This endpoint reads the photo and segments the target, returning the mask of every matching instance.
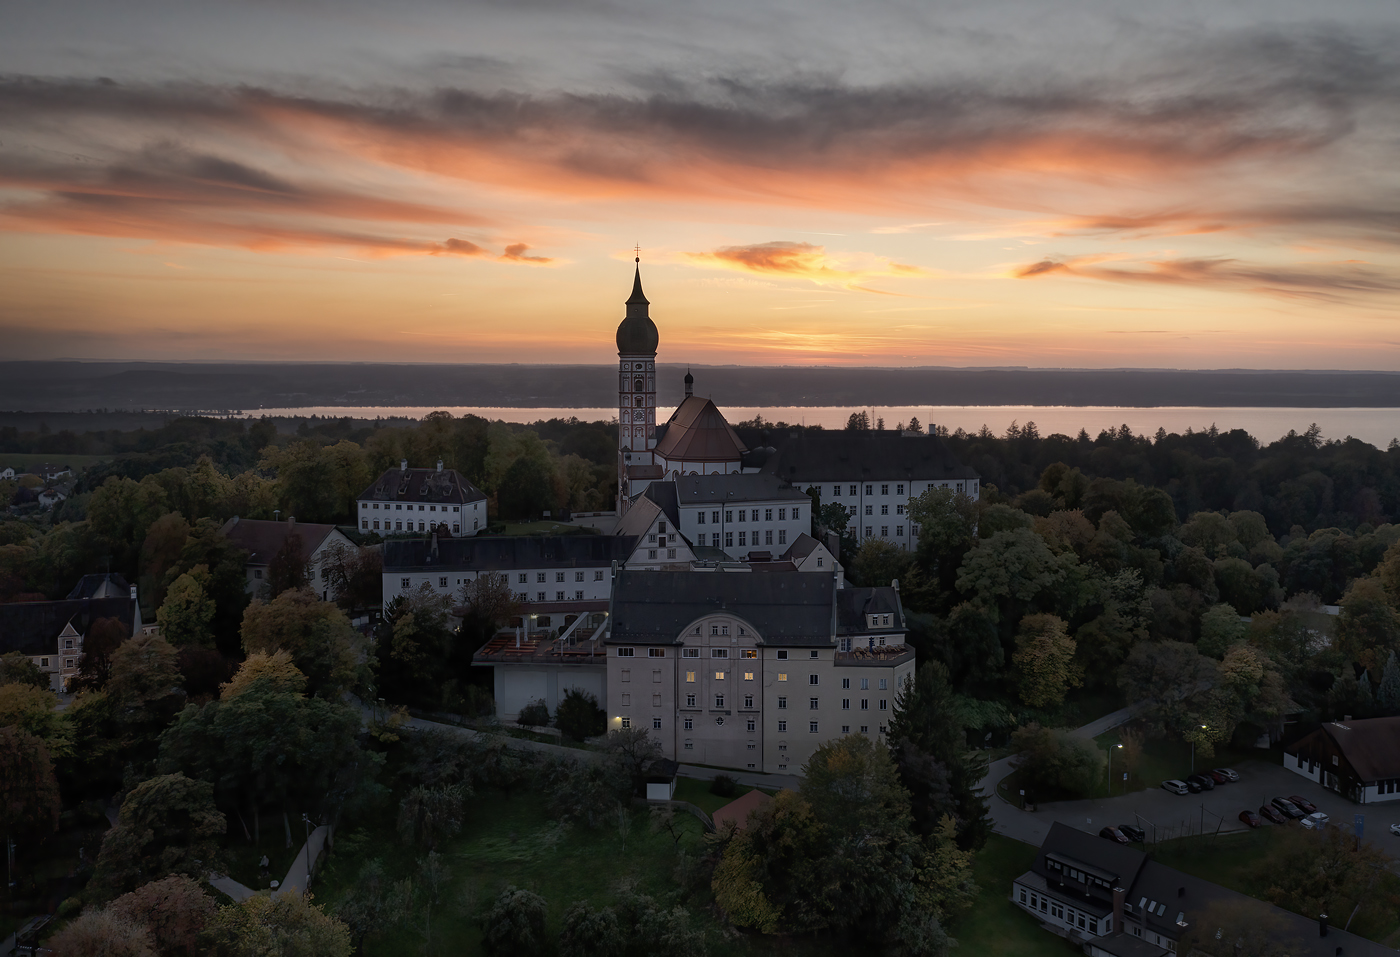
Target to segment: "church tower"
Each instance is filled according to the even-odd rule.
[[[619,361],[618,439],[619,515],[625,508],[629,493],[627,468],[652,464],[650,450],[656,446],[656,408],[655,359],[659,336],[656,326],[649,316],[649,303],[642,290],[638,257],[636,261],[633,290],[626,304],[626,314],[616,333]]]

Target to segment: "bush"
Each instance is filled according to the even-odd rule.
[[[550,719],[547,707],[543,701],[539,700],[525,706],[518,714],[517,723],[523,726],[534,727],[548,725]]]
[[[728,775],[720,774],[714,778],[709,789],[711,793],[723,797],[732,798],[736,796],[738,791],[738,783],[734,778]]]
[[[534,957],[546,950],[545,932],[547,904],[541,896],[508,885],[496,899],[481,920],[483,935],[482,943],[485,953],[502,957]]]
[[[1077,737],[1067,730],[1045,728],[1033,723],[1016,731],[1011,737],[1011,747],[1015,755],[1013,765],[1019,773],[1028,795],[1043,800],[1050,795],[1064,794],[1082,797],[1090,794],[1095,786],[1104,779],[1106,758],[1092,740]]]
[[[586,738],[602,735],[606,729],[606,712],[599,705],[595,696],[588,692],[575,689],[570,689],[558,706],[555,717],[556,725],[562,732],[575,740],[581,741]]]

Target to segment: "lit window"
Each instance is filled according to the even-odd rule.
[[[725,671],[715,671],[714,676],[715,680],[724,680],[726,675]]]
[[[743,672],[745,682],[754,680],[754,672]]]
[[[788,680],[787,673],[778,673],[777,678],[779,682],[785,682]]]

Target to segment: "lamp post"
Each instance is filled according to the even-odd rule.
[[[1191,773],[1194,774],[1194,751],[1195,743],[1193,738],[1191,744]],[[1208,730],[1206,725],[1203,724],[1199,726],[1203,730]]]
[[[1112,760],[1113,750],[1118,749],[1122,749],[1123,745],[1120,743],[1109,749],[1108,767],[1109,775],[1109,786],[1108,788],[1109,796],[1111,796],[1112,784],[1113,779],[1112,774]]]

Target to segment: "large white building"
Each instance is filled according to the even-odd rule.
[[[360,494],[356,502],[357,523],[361,532],[375,532],[386,538],[410,534],[434,533],[443,536],[461,537],[479,534],[487,525],[487,496],[455,470],[445,468],[439,459],[435,469],[411,468],[405,458],[399,468],[387,470]]]
[[[657,424],[655,360],[660,337],[642,289],[638,265],[625,314],[616,335],[619,357],[619,513],[624,513],[657,483],[674,483],[674,495],[683,512],[682,532],[693,545],[718,547],[735,557],[783,550],[778,539],[810,527],[813,489],[822,504],[839,503],[849,511],[851,532],[858,542],[877,537],[912,550],[918,532],[908,516],[908,502],[930,488],[944,487],[978,500],[981,480],[976,471],[960,463],[938,436],[930,434],[893,431],[831,431],[799,430],[771,435],[761,447],[750,449],[711,400],[693,395],[693,375],[685,374],[685,399],[665,423]],[[802,518],[777,519],[780,513],[790,516],[795,507]],[[732,496],[734,508],[716,507]],[[764,518],[756,529],[754,506]],[[750,496],[742,505],[738,495]]]

